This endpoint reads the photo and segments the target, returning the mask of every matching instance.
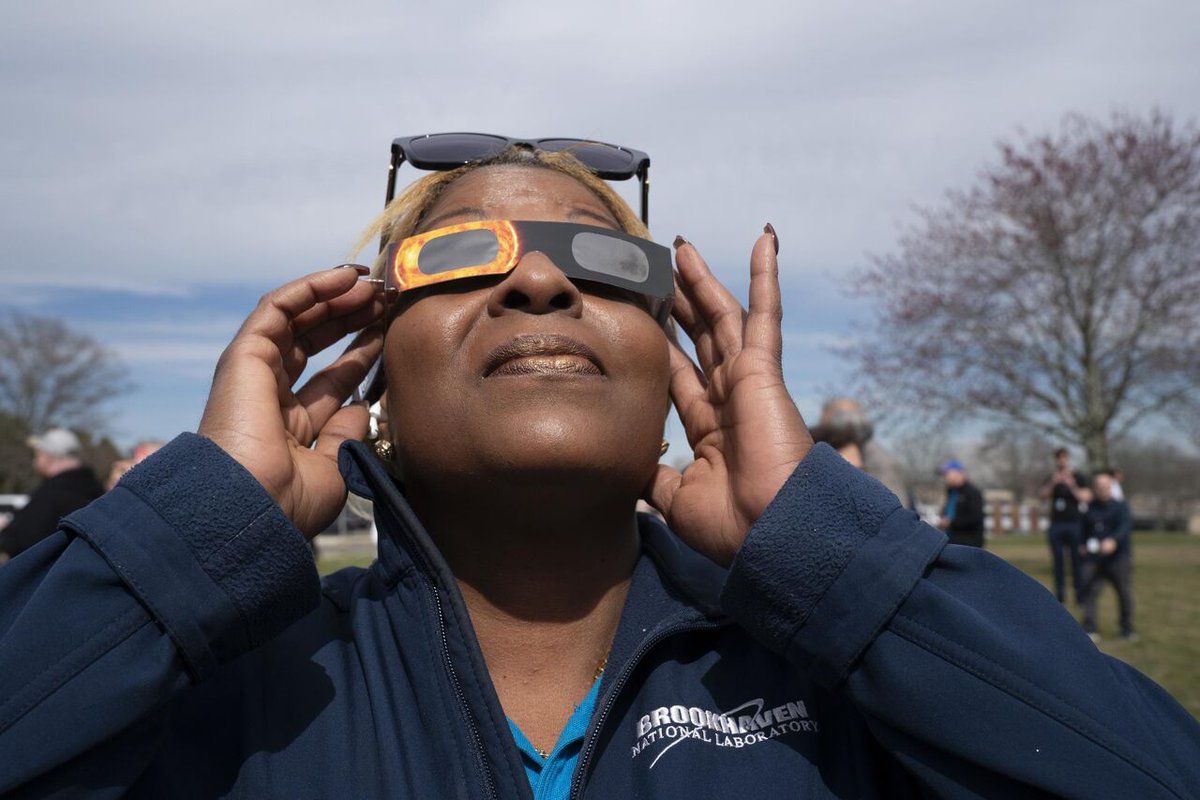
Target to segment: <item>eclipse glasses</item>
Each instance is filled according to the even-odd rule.
[[[564,222],[488,220],[453,225],[418,234],[386,246],[384,287],[401,291],[467,278],[503,275],[512,271],[527,252],[542,252],[571,280],[598,282],[633,292],[647,299],[649,313],[662,325],[668,320],[675,290],[670,248],[617,230]],[[385,206],[395,198],[397,169],[406,161],[418,169],[444,171],[492,157],[515,144],[552,152],[566,151],[605,180],[625,180],[636,177],[640,185],[640,217],[648,225],[649,156],[643,152],[607,143],[571,138],[520,139],[484,133],[440,133],[396,138],[392,143]],[[382,390],[378,358],[351,399],[375,401]]]
[[[602,283],[636,293],[648,299],[650,312],[661,325],[669,316],[674,290],[671,251],[665,246],[613,229],[566,222],[489,220],[456,224],[415,235],[385,247],[385,287],[403,291],[466,278],[507,274],[513,270],[527,252],[540,252],[546,255],[569,279]]]
[[[438,171],[451,170],[471,162],[483,160],[498,154],[508,147],[517,144],[545,151],[569,153],[605,180],[625,180],[636,177],[640,185],[640,217],[648,226],[648,174],[650,159],[646,153],[617,145],[581,139],[556,137],[535,139],[522,139],[491,134],[458,132],[420,135],[397,138],[392,142],[385,205],[394,198],[398,168],[406,161],[420,169]]]

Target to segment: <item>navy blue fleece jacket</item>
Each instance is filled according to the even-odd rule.
[[[1098,539],[1112,538],[1117,542],[1117,548],[1112,555],[1120,555],[1131,551],[1130,537],[1132,530],[1132,515],[1126,502],[1115,500],[1102,501],[1096,500],[1090,503],[1084,518],[1084,527],[1083,536],[1084,540],[1093,538]]]
[[[643,548],[572,785],[575,798],[823,797],[1195,797],[1200,783],[1200,725],[1167,694],[1135,670],[1100,653],[1048,591],[983,550],[945,545],[945,537],[902,508],[888,491],[820,445],[803,462],[753,529],[728,573],[699,556],[651,518],[641,520]],[[368,450],[354,443],[342,449],[342,466],[351,490],[374,499],[381,533],[379,559],[370,569],[348,569],[319,582],[304,540],[246,472],[206,439],[185,435],[132,471],[117,489],[66,520],[62,531],[0,569],[0,795],[13,796],[529,798],[531,792],[455,582],[426,532]]]

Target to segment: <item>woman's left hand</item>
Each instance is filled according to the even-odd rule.
[[[752,526],[812,446],[812,437],[785,386],[782,373],[782,307],[778,276],[776,236],[770,228],[755,242],[750,261],[749,311],[716,279],[694,246],[677,239],[675,318],[694,344],[699,367],[672,341],[670,391],[693,451],[694,461],[682,472],[661,464],[647,491],[648,498],[685,542],[723,566],[729,564]]]

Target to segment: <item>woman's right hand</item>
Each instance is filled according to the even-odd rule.
[[[368,410],[360,405],[342,406],[382,350],[383,297],[372,285],[358,280],[364,268],[344,267],[317,272],[286,284],[264,296],[220,357],[198,433],[212,440],[247,469],[260,482],[305,536],[310,539],[330,524],[345,502],[346,487],[337,467],[337,451],[343,440],[364,437],[368,426]],[[312,356],[356,330],[360,332],[342,355],[295,391],[291,389]]]

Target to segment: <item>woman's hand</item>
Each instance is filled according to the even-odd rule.
[[[369,284],[357,281],[363,268],[348,267],[321,271],[289,283],[264,296],[220,358],[199,430],[244,466],[259,481],[306,537],[312,538],[334,519],[345,501],[346,489],[337,467],[337,450],[343,440],[365,436],[369,412],[362,406],[342,406],[382,349],[382,296]],[[362,331],[341,356],[294,392],[292,387],[305,368],[309,358],[354,331]]]
[[[812,446],[812,437],[785,386],[782,374],[782,308],[778,276],[776,236],[769,227],[752,248],[749,313],[715,277],[694,247],[681,239],[676,240],[676,294],[673,315],[695,345],[699,367],[672,341],[670,391],[693,451],[694,461],[682,472],[661,464],[648,490],[648,500],[661,511],[675,532],[690,545],[722,565],[728,565],[753,524]]]

